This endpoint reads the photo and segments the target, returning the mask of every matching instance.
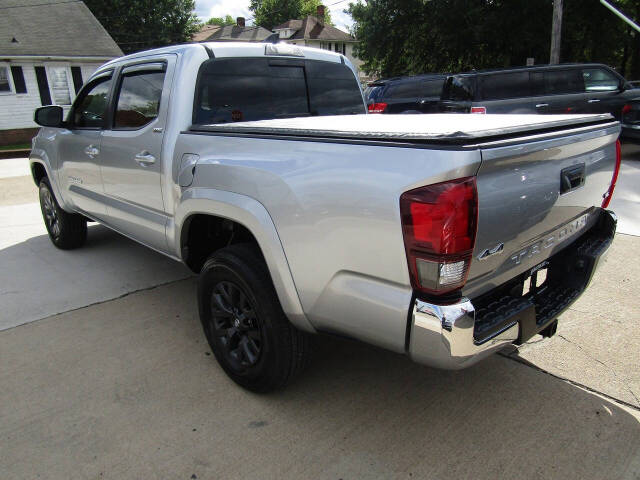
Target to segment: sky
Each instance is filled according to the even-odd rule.
[[[207,20],[212,17],[223,17],[228,14],[235,18],[243,15],[247,20],[247,24],[251,24],[252,13],[248,8],[250,0],[196,0],[196,15],[203,20]],[[349,0],[327,0],[325,4],[327,5],[331,13],[332,20],[337,28],[347,31],[352,24],[352,20],[350,16],[342,11],[348,7]]]

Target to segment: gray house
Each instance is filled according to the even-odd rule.
[[[268,30],[259,26],[246,26],[244,17],[238,17],[235,25],[220,26],[216,25],[204,25],[201,30],[193,35],[192,40],[196,42],[229,41],[252,42],[261,42],[273,34]]]
[[[83,2],[71,2],[67,0],[0,0],[0,146],[28,142],[37,130],[33,118],[33,112],[38,106],[53,104],[69,107],[83,82],[100,65],[123,54],[121,50]]]

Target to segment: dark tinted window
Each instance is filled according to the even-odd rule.
[[[610,91],[618,90],[621,81],[612,73],[602,68],[586,68],[582,70],[583,79],[585,86],[585,90],[589,92]]]
[[[474,94],[474,77],[453,76],[447,78],[443,89],[442,98],[446,100],[459,101],[472,101]]]
[[[382,93],[384,89],[384,85],[374,85],[366,88],[364,92],[364,95],[367,100],[375,101],[382,96]]]
[[[562,94],[579,93],[584,92],[584,82],[582,77],[582,73],[580,69],[571,69],[569,70],[553,70],[538,72],[532,74],[538,90],[542,87],[542,93],[547,95]]]
[[[433,80],[427,80],[423,82],[423,90],[422,97],[436,97],[440,98],[443,89],[444,79],[437,79]]]
[[[221,123],[314,115],[327,115],[351,113],[365,113],[359,86],[352,72],[345,65],[311,61],[302,61],[289,63],[265,58],[246,58],[244,59],[222,59],[209,61],[203,66],[197,92],[195,114],[195,123]],[[307,94],[307,80],[309,95]]]
[[[322,115],[363,114],[364,109],[362,96],[359,85],[352,71],[343,64],[324,62],[310,62],[305,63],[306,76],[308,80],[311,115]]]
[[[120,90],[118,97],[114,123],[115,128],[139,128],[153,121],[158,115],[164,79],[164,72],[138,72],[130,74],[125,74],[122,79]]]
[[[387,94],[384,96],[394,98],[412,98],[421,97],[423,89],[422,86],[422,82],[418,81],[406,81],[399,83],[395,83],[389,86]]]
[[[75,127],[83,128],[102,127],[104,117],[107,107],[107,99],[111,85],[111,78],[105,78],[99,80],[87,89],[82,92],[73,110],[73,122]]]
[[[479,76],[479,81],[483,100],[489,100],[508,99],[526,97],[530,95],[529,80],[529,72],[511,72]]]

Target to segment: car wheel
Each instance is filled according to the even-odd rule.
[[[87,224],[85,219],[82,215],[65,212],[59,205],[54,195],[50,183],[46,177],[40,181],[39,188],[39,194],[40,204],[44,222],[50,238],[53,244],[60,249],[74,249],[80,247],[85,243],[87,235]]]
[[[227,247],[216,252],[206,261],[200,273],[198,284],[198,296],[199,314],[207,340],[219,364],[232,380],[244,388],[256,392],[266,392],[281,388],[292,381],[307,365],[310,355],[308,335],[296,329],[288,320],[281,307],[264,260],[256,248],[248,244],[240,244]]]

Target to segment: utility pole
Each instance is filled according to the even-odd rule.
[[[560,60],[561,32],[563,8],[562,0],[554,0],[553,10],[552,25],[551,47],[550,52],[550,64],[558,64]]]

